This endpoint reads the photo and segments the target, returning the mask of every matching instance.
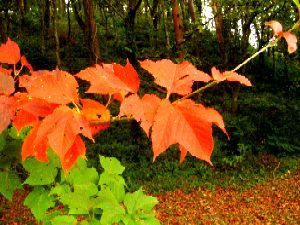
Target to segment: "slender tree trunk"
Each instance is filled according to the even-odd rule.
[[[101,62],[100,53],[99,41],[97,33],[97,28],[95,20],[94,13],[93,0],[84,0],[83,2],[85,18],[85,21],[86,35],[89,47],[90,53],[90,59],[92,63],[96,63],[96,64]]]
[[[188,0],[188,5],[191,19],[192,23],[195,23],[196,21],[196,16],[194,4],[193,0]]]
[[[4,16],[2,12],[0,12],[0,27],[1,41],[2,43],[6,42],[7,38],[6,31],[5,21]]]
[[[154,31],[153,34],[155,42],[154,44],[157,49],[158,45],[158,24],[160,17],[160,13],[158,11],[159,4],[159,0],[153,0],[152,7],[150,5],[148,1],[147,2],[148,6],[150,9],[150,15],[152,22]]]
[[[25,25],[25,1],[23,0],[18,0],[19,5],[20,19],[20,34],[21,36],[23,32],[22,32]]]
[[[128,12],[124,22],[125,22],[125,29],[127,45],[130,50],[130,51],[127,52],[128,56],[129,59],[131,63],[135,64],[137,63],[136,56],[135,51],[136,53],[135,34],[134,29],[136,14],[142,2],[142,0],[136,0],[138,1],[133,0],[129,0],[128,8]]]
[[[45,2],[46,1],[42,0],[39,3],[40,15],[40,19],[41,33],[41,37],[40,35],[41,40],[40,45],[41,43],[41,52],[43,56],[45,52],[45,38],[46,34],[44,33],[46,33],[45,22],[44,17],[45,19]]]
[[[46,40],[49,38],[50,21],[50,0],[41,0],[42,2],[44,1],[44,7],[43,5],[44,9],[43,18],[44,32],[45,30],[44,36]]]
[[[165,44],[168,50],[169,48],[170,50],[170,41],[168,28],[166,15],[164,1],[162,1],[162,11],[163,19],[163,23],[165,38]]]
[[[70,0],[68,0],[67,5],[67,9],[68,25],[68,34],[67,38],[68,42],[67,46],[68,50],[68,63],[69,67],[72,61],[72,56],[71,41],[71,35],[72,29],[71,24],[70,9],[71,5],[70,7]]]
[[[76,20],[79,26],[82,30],[84,33],[86,29],[85,27],[85,23],[81,17],[80,17],[78,9],[78,5],[75,2],[75,0],[70,0],[72,5],[72,7],[74,14]]]
[[[180,10],[178,2],[178,0],[172,0],[172,12],[174,27],[175,37],[176,49],[178,57],[181,61],[184,59],[184,51],[183,53],[182,45],[184,41],[184,29],[182,21],[180,14]]]
[[[223,33],[223,18],[222,9],[219,4],[217,0],[212,0],[212,9],[214,14],[214,18],[216,30],[217,39],[219,47],[220,54],[222,61],[223,66],[225,67],[228,62],[228,58],[226,52],[225,43]]]
[[[57,4],[56,0],[51,0],[52,18],[52,22],[54,31],[55,47],[55,52],[57,64],[57,67],[60,68],[61,66],[60,50],[59,39],[58,31],[57,26]]]

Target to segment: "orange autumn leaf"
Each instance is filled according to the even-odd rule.
[[[8,76],[11,76],[12,69],[7,69],[2,67],[4,66],[0,65],[0,73],[2,73]]]
[[[211,70],[212,76],[214,80],[219,82],[227,80],[228,81],[234,82],[235,81],[240,83],[246,86],[251,86],[251,82],[244,76],[240,75],[235,72],[231,71],[226,71],[222,73],[217,69],[214,66]]]
[[[21,58],[21,62],[22,66],[28,68],[29,71],[33,71],[33,69],[31,65],[27,60],[25,56],[23,55]]]
[[[155,95],[146,94],[141,98],[140,99],[138,95],[134,94],[124,99],[122,103],[121,103],[119,116],[124,116],[125,114],[128,118],[129,117],[133,116],[136,121],[141,122],[141,126],[149,138],[150,133],[150,129],[153,124],[155,115],[158,107],[161,101],[162,100]]]
[[[19,78],[21,87],[25,87],[29,95],[34,98],[38,98],[43,99],[50,103],[63,104],[74,103],[78,103],[79,99],[78,94],[78,84],[76,80],[73,76],[66,72],[60,70],[46,71],[40,70],[42,71],[36,71],[32,72],[32,76],[23,75]]]
[[[282,25],[278,22],[273,20],[265,23],[266,25],[271,27],[273,31],[274,35],[276,35],[280,37],[284,37],[288,45],[288,52],[291,53],[295,52],[297,49],[297,37],[289,31],[283,32],[283,30]]]
[[[291,53],[295,52],[297,49],[297,37],[293,34],[290,33],[292,32],[287,31],[283,33],[283,37],[284,37],[288,45],[288,52]]]
[[[81,99],[80,102],[82,103],[82,107],[81,114],[90,124],[91,131],[93,135],[94,135],[99,132],[106,129],[110,126],[110,111],[102,104],[94,100],[88,99]]]
[[[0,94],[10,95],[11,94],[15,91],[15,86],[14,88],[15,83],[13,78],[12,77],[12,76],[6,74],[1,72],[0,70]]]
[[[87,93],[109,94],[111,95],[118,94],[122,97],[117,99],[122,99],[129,93],[136,93],[139,87],[139,79],[137,73],[131,64],[127,61],[125,68],[121,65],[117,64],[111,64],[95,65],[94,67],[90,67],[86,69],[79,72],[76,76],[83,80],[89,81],[91,85],[87,91]]]
[[[283,30],[282,26],[278,21],[272,20],[273,21],[269,21],[265,23],[265,25],[270,26],[273,31],[274,35],[278,35],[281,36],[282,34],[282,30]]]
[[[113,68],[115,76],[119,78],[126,86],[130,88],[130,92],[133,93],[137,93],[137,92],[139,88],[140,81],[138,75],[136,71],[127,58],[127,64],[124,66],[123,66],[119,64],[113,64]]]
[[[62,167],[65,173],[67,173],[74,163],[77,161],[78,157],[83,156],[84,156],[86,152],[86,148],[84,143],[82,139],[79,135],[77,135],[72,146],[71,147],[66,153],[62,161]]]
[[[20,55],[20,50],[16,42],[10,40],[12,39],[8,38],[7,42],[1,45],[0,48],[0,63],[11,64],[17,64],[19,61],[21,56]]]
[[[15,112],[15,99],[16,98],[3,95],[0,95],[0,133],[5,129],[7,128],[9,124],[10,124]]]
[[[205,73],[201,71],[196,69],[192,64],[186,61],[179,64],[174,64],[171,60],[163,59],[158,61],[146,60],[140,62],[142,68],[146,70],[155,78],[154,82],[160,86],[167,88],[168,97],[172,93],[176,93],[182,95],[186,95],[192,92],[192,85],[194,81],[200,81],[207,82],[211,80],[210,76]]]
[[[42,139],[38,142],[34,141],[36,140],[37,133],[40,126],[41,122],[36,122],[30,132],[25,139],[22,145],[21,156],[22,154],[22,160],[24,160],[27,158],[31,156],[36,157],[36,159],[43,162],[47,162],[48,160],[46,152],[47,152],[48,147],[47,138],[44,138]]]
[[[13,119],[13,123],[16,128],[16,129],[20,131],[22,127],[26,126],[30,126],[53,112],[53,110],[59,105],[51,103],[50,103],[42,99],[38,99],[29,97],[26,93],[16,93],[14,96],[16,97],[16,101],[15,105],[16,109],[15,115]]]
[[[182,161],[187,152],[198,158],[206,161],[211,164],[210,157],[212,153],[213,149],[212,127],[212,123],[214,123],[218,126],[225,132],[226,132],[222,117],[216,110],[209,108],[205,108],[202,104],[197,104],[192,101],[187,99],[172,104],[167,100],[162,100],[155,116],[151,136],[154,155],[154,159],[172,145],[175,144],[179,144],[179,147],[182,152],[181,159]]]
[[[78,143],[78,134],[82,134],[88,138],[93,140],[90,128],[88,122],[77,112],[71,109],[66,106],[61,106],[56,108],[53,113],[49,115],[41,122],[37,122],[35,126],[31,136],[29,134],[29,139],[26,138],[24,142],[26,144],[23,149],[24,153],[22,153],[23,159],[31,155],[34,156],[40,155],[42,159],[46,159],[42,157],[48,146],[57,154],[60,159],[63,166],[65,165],[70,166],[69,162],[65,162],[64,160],[72,158],[72,162],[76,160],[82,152],[79,148],[74,147],[74,143]],[[32,150],[28,149],[27,146],[31,146],[34,148]],[[41,151],[39,146],[43,147]],[[73,148],[74,152],[71,152]],[[66,157],[67,153],[69,155]]]

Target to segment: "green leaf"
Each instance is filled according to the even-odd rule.
[[[74,165],[70,171],[66,176],[66,181],[70,183],[71,184],[79,184],[92,183],[97,184],[99,180],[99,176],[98,173],[95,168],[87,168],[87,165],[85,160],[81,158],[78,158],[78,160],[75,165]]]
[[[4,197],[10,200],[12,200],[12,198],[13,194],[16,189],[21,189],[22,187],[18,175],[13,171],[7,171],[3,172],[0,172],[0,193],[3,194]]]
[[[89,214],[89,210],[91,204],[92,206],[92,201],[90,200],[88,195],[84,193],[80,192],[70,192],[60,196],[60,202],[61,202],[69,207],[69,214]]]
[[[51,219],[52,219],[57,216],[60,215],[61,215],[62,212],[57,210],[53,211],[49,213],[46,213],[45,217],[44,215],[42,222],[43,220],[43,225],[52,225]]]
[[[139,209],[144,210],[151,211],[152,209],[158,202],[157,198],[150,196],[145,195],[142,190],[143,189],[139,189],[139,190],[133,193],[127,193],[124,200],[124,203],[126,207],[129,214],[133,214],[137,212]]]
[[[102,225],[106,225],[119,222],[125,214],[125,209],[121,206],[116,198],[113,194],[109,189],[103,189],[98,193],[97,202],[98,202],[95,207],[96,208],[101,208],[103,211],[100,221]]]
[[[152,217],[144,220],[144,223],[141,224],[150,225],[160,225],[159,219],[158,221],[155,217],[155,216]]]
[[[71,191],[70,186],[66,184],[62,185],[57,185],[51,189],[49,195],[54,195],[61,196],[67,193],[70,193]]]
[[[80,192],[90,197],[91,196],[93,196],[97,194],[98,192],[98,186],[93,183],[87,183],[85,184],[75,184],[74,187],[74,192],[80,193]]]
[[[92,219],[89,223],[89,225],[102,225],[99,220],[95,219]],[[81,224],[80,223],[80,225],[81,225]]]
[[[109,173],[110,174],[118,174],[116,175],[122,174],[125,169],[117,159],[113,157],[108,157],[100,156],[100,163],[103,168],[104,168],[105,172]]]
[[[47,162],[41,162],[32,157],[27,159],[23,162],[24,169],[25,168],[29,173],[29,177],[25,180],[24,184],[35,185],[48,185],[54,182],[58,171],[54,164],[50,161],[46,163]]]
[[[44,189],[43,187],[36,186],[33,191],[28,195],[24,201],[24,205],[28,206],[31,210],[34,216],[38,222],[44,217],[47,210],[48,209],[55,206],[55,204],[54,200],[52,196],[49,196],[49,191]]]
[[[52,219],[51,220],[52,225],[74,225],[77,221],[78,220],[74,217],[69,215],[61,215],[57,216]]]
[[[160,225],[160,222],[153,216],[154,217],[144,219],[127,214],[126,215],[123,219],[122,217],[122,222],[126,225]]]
[[[126,225],[137,225],[137,224],[134,219],[133,217],[132,219],[132,216],[128,214],[126,214],[126,215],[122,220],[122,222]]]
[[[119,202],[123,201],[125,196],[125,182],[124,178],[119,175],[115,174],[110,174],[105,171],[100,175],[99,184],[102,189],[108,187],[112,192]]]
[[[91,225],[92,223],[86,220],[81,220],[83,221],[80,221],[79,225]],[[100,225],[100,221],[98,224]]]
[[[15,139],[24,140],[27,136],[29,133],[31,129],[31,127],[27,126],[28,127],[23,127],[19,133],[18,133],[17,129],[13,126],[8,129],[8,134],[9,134],[11,138]]]

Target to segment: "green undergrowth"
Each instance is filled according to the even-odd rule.
[[[214,165],[213,167],[192,157],[187,157],[181,165],[178,160],[179,156],[178,151],[175,147],[157,158],[155,162],[145,158],[140,161],[133,162],[122,160],[126,168],[124,173],[124,177],[130,191],[135,190],[142,185],[149,193],[160,193],[164,191],[171,191],[179,188],[187,192],[192,189],[202,187],[212,189],[218,186],[225,187],[233,187],[237,189],[242,190],[250,188],[269,179],[275,179],[284,175],[292,173],[299,169],[300,161],[299,157],[295,156],[275,157],[274,155],[263,153],[256,156],[252,156],[240,163],[236,163],[232,167],[225,161],[221,159],[213,159]],[[127,150],[135,148],[132,146],[126,146]]]

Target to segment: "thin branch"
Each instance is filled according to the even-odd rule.
[[[273,37],[273,38],[269,40],[268,44],[257,52],[237,66],[232,70],[231,71],[231,72],[235,72],[236,71],[253,59],[259,55],[261,53],[265,51],[269,48],[274,46],[281,38],[282,37]],[[220,81],[214,81],[210,83],[209,83],[206,85],[187,95],[175,101],[176,102],[180,101],[188,98],[195,94],[196,94],[210,87],[212,87],[216,85]]]

